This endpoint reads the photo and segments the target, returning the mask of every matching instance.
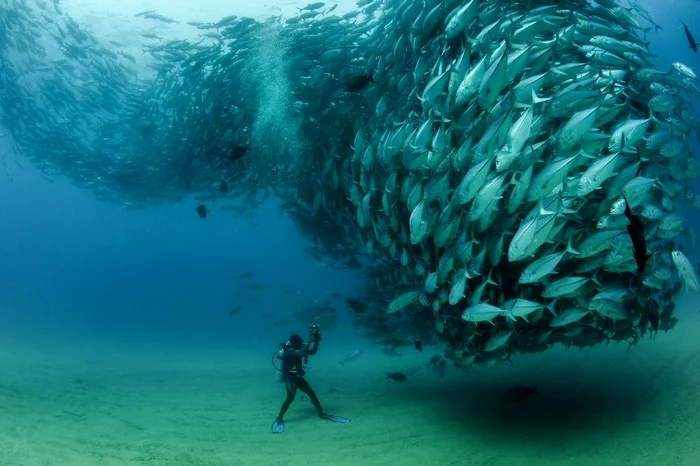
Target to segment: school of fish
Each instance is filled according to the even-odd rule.
[[[8,8],[0,13],[0,122],[11,131],[15,149],[49,175],[60,173],[103,198],[130,207],[176,201],[194,193],[201,202],[240,201],[242,210],[255,209],[267,197],[276,196],[302,235],[312,240],[319,255],[361,270],[364,286],[356,319],[370,337],[408,336],[441,345],[456,367],[500,363],[519,353],[543,351],[557,343],[580,348],[618,340],[633,344],[646,335],[675,326],[674,301],[679,292],[700,293],[700,281],[686,254],[696,241],[680,209],[699,206],[691,185],[700,175],[700,164],[690,149],[692,138],[698,138],[698,119],[690,114],[690,100],[700,98],[700,81],[692,69],[677,61],[668,69],[658,69],[645,37],[657,25],[635,1],[531,0],[359,0],[355,11],[340,16],[322,2],[307,5],[295,17],[262,21],[232,16],[215,23],[187,23],[200,32],[196,40],[157,41],[158,35],[145,35],[144,58],[130,55],[117,43],[102,43],[61,10],[59,2],[8,0]],[[174,21],[146,11],[140,16],[168,24]],[[207,210],[203,203],[197,211],[205,219]]]

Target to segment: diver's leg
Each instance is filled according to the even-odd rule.
[[[294,400],[296,395],[297,385],[293,382],[288,380],[286,383],[286,389],[287,395],[281,407],[280,413],[278,417],[279,420],[282,420],[284,416],[291,404]]]
[[[297,383],[298,388],[308,395],[312,403],[317,410],[319,416],[324,415],[323,409],[319,400],[315,392],[305,378],[301,377]]]

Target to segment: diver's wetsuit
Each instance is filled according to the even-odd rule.
[[[305,373],[302,366],[302,362],[305,357],[309,355],[314,355],[318,350],[318,339],[313,339],[299,350],[294,350],[288,344],[278,352],[277,358],[282,360],[281,378],[286,385],[287,396],[282,405],[278,419],[282,420],[284,415],[295,398],[297,388],[308,395],[320,417],[324,413],[317,395],[304,377]]]

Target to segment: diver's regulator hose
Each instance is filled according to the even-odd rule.
[[[281,371],[281,367],[278,367],[275,362],[276,362],[276,356],[278,355],[279,351],[280,350],[276,350],[272,355],[271,363],[272,365],[277,371]]]

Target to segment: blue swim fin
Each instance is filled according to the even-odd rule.
[[[284,431],[285,426],[284,421],[278,418],[272,423],[271,429],[272,433],[283,433]]]
[[[324,419],[339,423],[349,423],[350,421],[351,420],[340,416],[333,415],[324,413],[324,414],[318,416],[322,419]]]

